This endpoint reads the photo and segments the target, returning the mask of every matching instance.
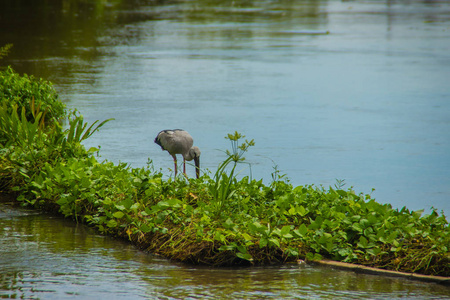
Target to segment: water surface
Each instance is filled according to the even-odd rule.
[[[244,299],[390,299],[395,298],[418,299],[450,299],[450,288],[435,283],[425,283],[399,278],[360,274],[330,268],[305,265],[295,265],[234,269],[195,267],[179,264],[142,252],[126,242],[97,234],[94,230],[67,220],[31,211],[23,210],[0,203],[0,298],[48,299],[218,299],[223,298]]]
[[[201,149],[204,170],[214,171],[224,157],[221,151],[229,147],[224,135],[236,130],[257,142],[246,158],[252,165],[252,176],[269,184],[275,166],[296,185],[311,184],[329,186],[342,179],[358,192],[371,193],[380,203],[391,203],[397,208],[450,210],[450,67],[450,3],[446,1],[248,1],[241,2],[213,1],[114,1],[92,5],[66,1],[47,1],[45,6],[38,1],[27,8],[11,4],[2,7],[0,41],[15,43],[14,51],[4,63],[11,63],[16,69],[52,80],[69,108],[78,108],[88,121],[116,118],[86,143],[88,147],[101,145],[101,156],[107,160],[127,162],[134,167],[144,167],[149,159],[168,176],[172,175],[173,164],[169,155],[152,142],[160,129],[183,128],[190,132]]]

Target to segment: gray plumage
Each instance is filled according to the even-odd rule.
[[[177,174],[177,163],[176,154],[181,154],[183,157],[183,172],[186,176],[185,161],[189,161],[194,160],[196,168],[196,177],[199,178],[200,170],[200,162],[199,158],[201,153],[199,148],[193,145],[193,139],[190,134],[186,131],[179,129],[174,129],[172,130],[163,130],[159,132],[154,141],[157,144],[164,150],[168,151],[174,159],[175,171],[175,177]]]

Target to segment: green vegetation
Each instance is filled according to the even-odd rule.
[[[6,44],[6,45],[0,48],[0,59],[1,59],[9,54],[10,50],[13,46],[12,44]]]
[[[87,149],[80,143],[108,121],[88,126],[77,112],[67,113],[61,109],[51,85],[41,80],[36,81],[26,76],[19,76],[9,68],[0,73],[3,91],[7,82],[14,93],[0,93],[0,192],[15,193],[20,203],[64,215],[95,227],[102,233],[126,238],[141,248],[183,262],[221,266],[294,262],[300,259],[315,260],[324,258],[395,270],[445,276],[450,276],[450,230],[445,216],[434,211],[427,215],[404,208],[400,210],[376,202],[369,196],[342,189],[342,182],[327,189],[313,185],[293,187],[277,170],[273,174],[273,182],[268,185],[248,177],[236,178],[236,165],[243,161],[245,152],[254,144],[253,140],[239,144],[244,137],[238,133],[228,135],[232,149],[213,177],[204,174],[200,179],[162,179],[162,174],[152,170],[150,161],[146,168],[131,168],[125,164],[114,165],[110,162],[98,162],[94,155],[97,149]],[[24,81],[37,83],[22,97],[21,89],[28,86]],[[60,122],[65,117],[68,123],[63,127]]]
[[[19,109],[25,108],[26,119],[30,121],[34,119],[33,113],[38,108],[39,108],[46,113],[45,119],[49,121],[54,118],[60,118],[64,116],[65,105],[58,100],[58,95],[50,83],[40,79],[39,80],[31,76],[24,75],[22,76],[14,72],[10,66],[0,72],[0,102],[8,106],[8,110],[12,110],[14,105],[18,105]],[[2,49],[10,49],[8,48],[1,48],[0,59],[2,54],[8,52]]]

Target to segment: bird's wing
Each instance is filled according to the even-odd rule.
[[[162,149],[168,151],[172,154],[182,154],[186,153],[192,147],[193,141],[191,136],[186,131],[179,129],[173,130],[164,130],[159,133],[155,139],[155,143],[161,146]]]
[[[166,148],[170,139],[170,136],[174,135],[172,130],[163,130],[159,132],[154,141],[157,144],[164,150],[168,150]]]

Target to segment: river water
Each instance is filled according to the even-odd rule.
[[[256,142],[247,155],[251,168],[244,166],[241,174],[269,182],[275,167],[295,185],[314,184],[327,187],[342,179],[358,192],[371,193],[380,203],[390,203],[395,207],[450,212],[450,3],[446,1],[289,1],[191,1],[113,0],[105,1],[45,0],[29,1],[2,0],[0,4],[0,45],[14,43],[12,51],[0,64],[10,64],[18,71],[51,80],[68,108],[77,108],[89,122],[115,118],[86,142],[87,147],[101,145],[101,158],[141,167],[150,159],[154,168],[171,177],[172,159],[152,141],[161,128],[182,128],[189,131],[202,151],[202,170],[214,172],[229,145],[223,136],[237,130]],[[15,216],[14,210],[8,210],[0,243],[23,250],[2,253],[2,284],[6,289],[35,298],[112,295],[127,297],[149,296],[175,298],[224,297],[231,294],[244,298],[310,297],[314,298],[357,297],[379,297],[434,297],[435,285],[423,284],[417,289],[409,281],[367,276],[361,282],[362,275],[307,266],[222,270],[185,267],[149,256],[121,242],[98,236],[86,228],[42,215]],[[51,240],[57,233],[48,234],[44,231],[63,226],[69,233],[66,239]],[[78,239],[86,248],[69,244]],[[194,176],[193,167],[188,166],[189,175]]]
[[[127,242],[96,234],[94,230],[67,220],[11,207],[0,203],[0,298],[35,299],[228,299],[390,299],[394,298],[417,299],[450,299],[450,288],[438,284],[418,282],[406,279],[361,274],[329,268],[305,265],[296,265],[244,268],[243,269],[194,267],[175,263],[138,250]]]
[[[182,128],[190,132],[202,152],[203,170],[213,172],[224,158],[222,151],[230,147],[224,136],[236,130],[257,142],[247,155],[253,177],[269,183],[275,166],[295,185],[314,184],[327,187],[341,180],[358,192],[371,193],[379,202],[389,203],[398,208],[450,210],[450,3],[446,1],[210,1],[91,1],[35,1],[31,4],[4,0],[1,9],[1,43],[14,43],[13,51],[1,64],[12,64],[16,70],[51,80],[69,108],[77,108],[89,122],[116,118],[86,142],[88,147],[100,145],[102,158],[139,167],[145,166],[149,159],[168,176],[172,175],[173,163],[170,156],[152,142],[161,129]],[[243,176],[251,171],[243,167]]]

